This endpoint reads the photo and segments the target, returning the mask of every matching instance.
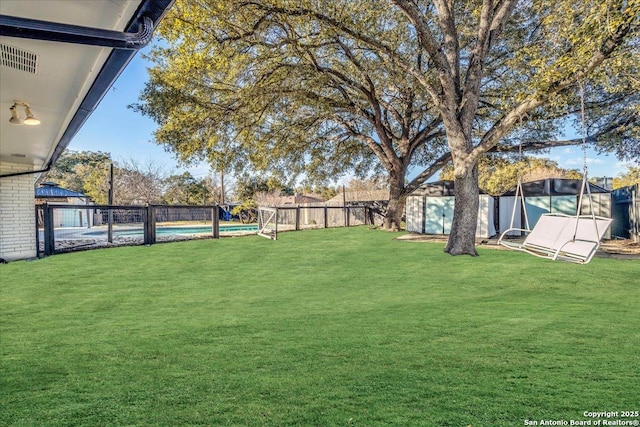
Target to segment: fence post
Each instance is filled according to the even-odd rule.
[[[212,208],[212,228],[213,238],[219,239],[218,238],[220,237],[219,230],[219,222],[220,206],[218,205],[214,205],[216,206]]]
[[[300,230],[300,205],[298,205],[296,206],[295,225],[295,230],[298,231]]]
[[[150,244],[155,244],[156,242],[156,214],[157,206],[151,205],[149,208],[149,218]]]
[[[145,213],[143,216],[144,225],[143,229],[144,239],[144,245],[150,245],[154,244],[156,240],[155,225],[155,210],[154,206],[147,204],[145,208]]]
[[[150,241],[149,220],[150,215],[149,214],[149,204],[148,204],[144,207],[143,216],[142,214],[143,224],[143,244],[146,245],[151,245]]]
[[[636,184],[635,187],[631,187],[631,202],[630,217],[632,217],[631,228],[631,235],[632,241],[636,243],[640,242],[640,201],[638,193],[640,190],[640,184]]]
[[[328,209],[326,205],[324,207],[324,228],[328,228]]]
[[[44,256],[54,255],[55,251],[54,221],[53,218],[53,210],[46,202],[43,206],[43,213],[44,235]]]
[[[36,257],[39,258],[41,253],[40,248],[39,224],[39,210],[42,208],[38,205],[35,205],[35,224],[36,224],[35,228],[36,250]]]

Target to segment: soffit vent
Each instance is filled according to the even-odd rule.
[[[1,65],[29,73],[36,74],[37,70],[37,60],[38,58],[36,54],[26,51],[16,47],[0,43]]]

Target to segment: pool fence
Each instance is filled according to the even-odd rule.
[[[46,204],[36,205],[36,246],[38,256],[46,256],[65,252],[115,246],[138,245],[151,245],[162,242],[233,236],[258,233],[258,226],[235,223],[221,223],[224,212],[219,205],[195,206],[157,205],[134,206]],[[383,219],[383,214],[376,206],[322,206],[289,205],[274,207],[277,211],[277,225],[280,231],[290,231],[317,228],[344,227],[380,223]]]
[[[149,205],[141,206],[45,204],[36,206],[36,218],[37,228],[36,237],[38,256],[48,256],[56,253],[103,247],[130,245],[151,245],[158,242],[204,238],[220,238],[219,220],[221,211],[218,205],[202,206]]]

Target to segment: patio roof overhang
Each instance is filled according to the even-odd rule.
[[[46,171],[57,160],[123,70],[139,49],[148,43],[155,27],[164,16],[175,0],[96,0],[89,2],[79,2],[75,0],[22,0],[0,2],[0,124],[0,161],[20,165],[19,172],[6,173],[0,177]],[[37,126],[9,124],[10,108],[17,100],[28,103],[33,113],[42,123]]]

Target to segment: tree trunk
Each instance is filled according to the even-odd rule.
[[[393,173],[389,173],[389,185],[390,191],[386,217],[385,216],[384,226],[386,230],[395,232],[400,231],[402,216],[404,212],[406,197],[404,182],[404,173],[399,174]]]
[[[475,248],[475,238],[476,232],[479,201],[479,191],[477,165],[472,168],[468,168],[466,173],[460,177],[456,176],[454,181],[455,185],[455,200],[453,220],[451,230],[445,252],[454,255],[462,255],[467,254],[473,256],[478,256],[477,252]]]

